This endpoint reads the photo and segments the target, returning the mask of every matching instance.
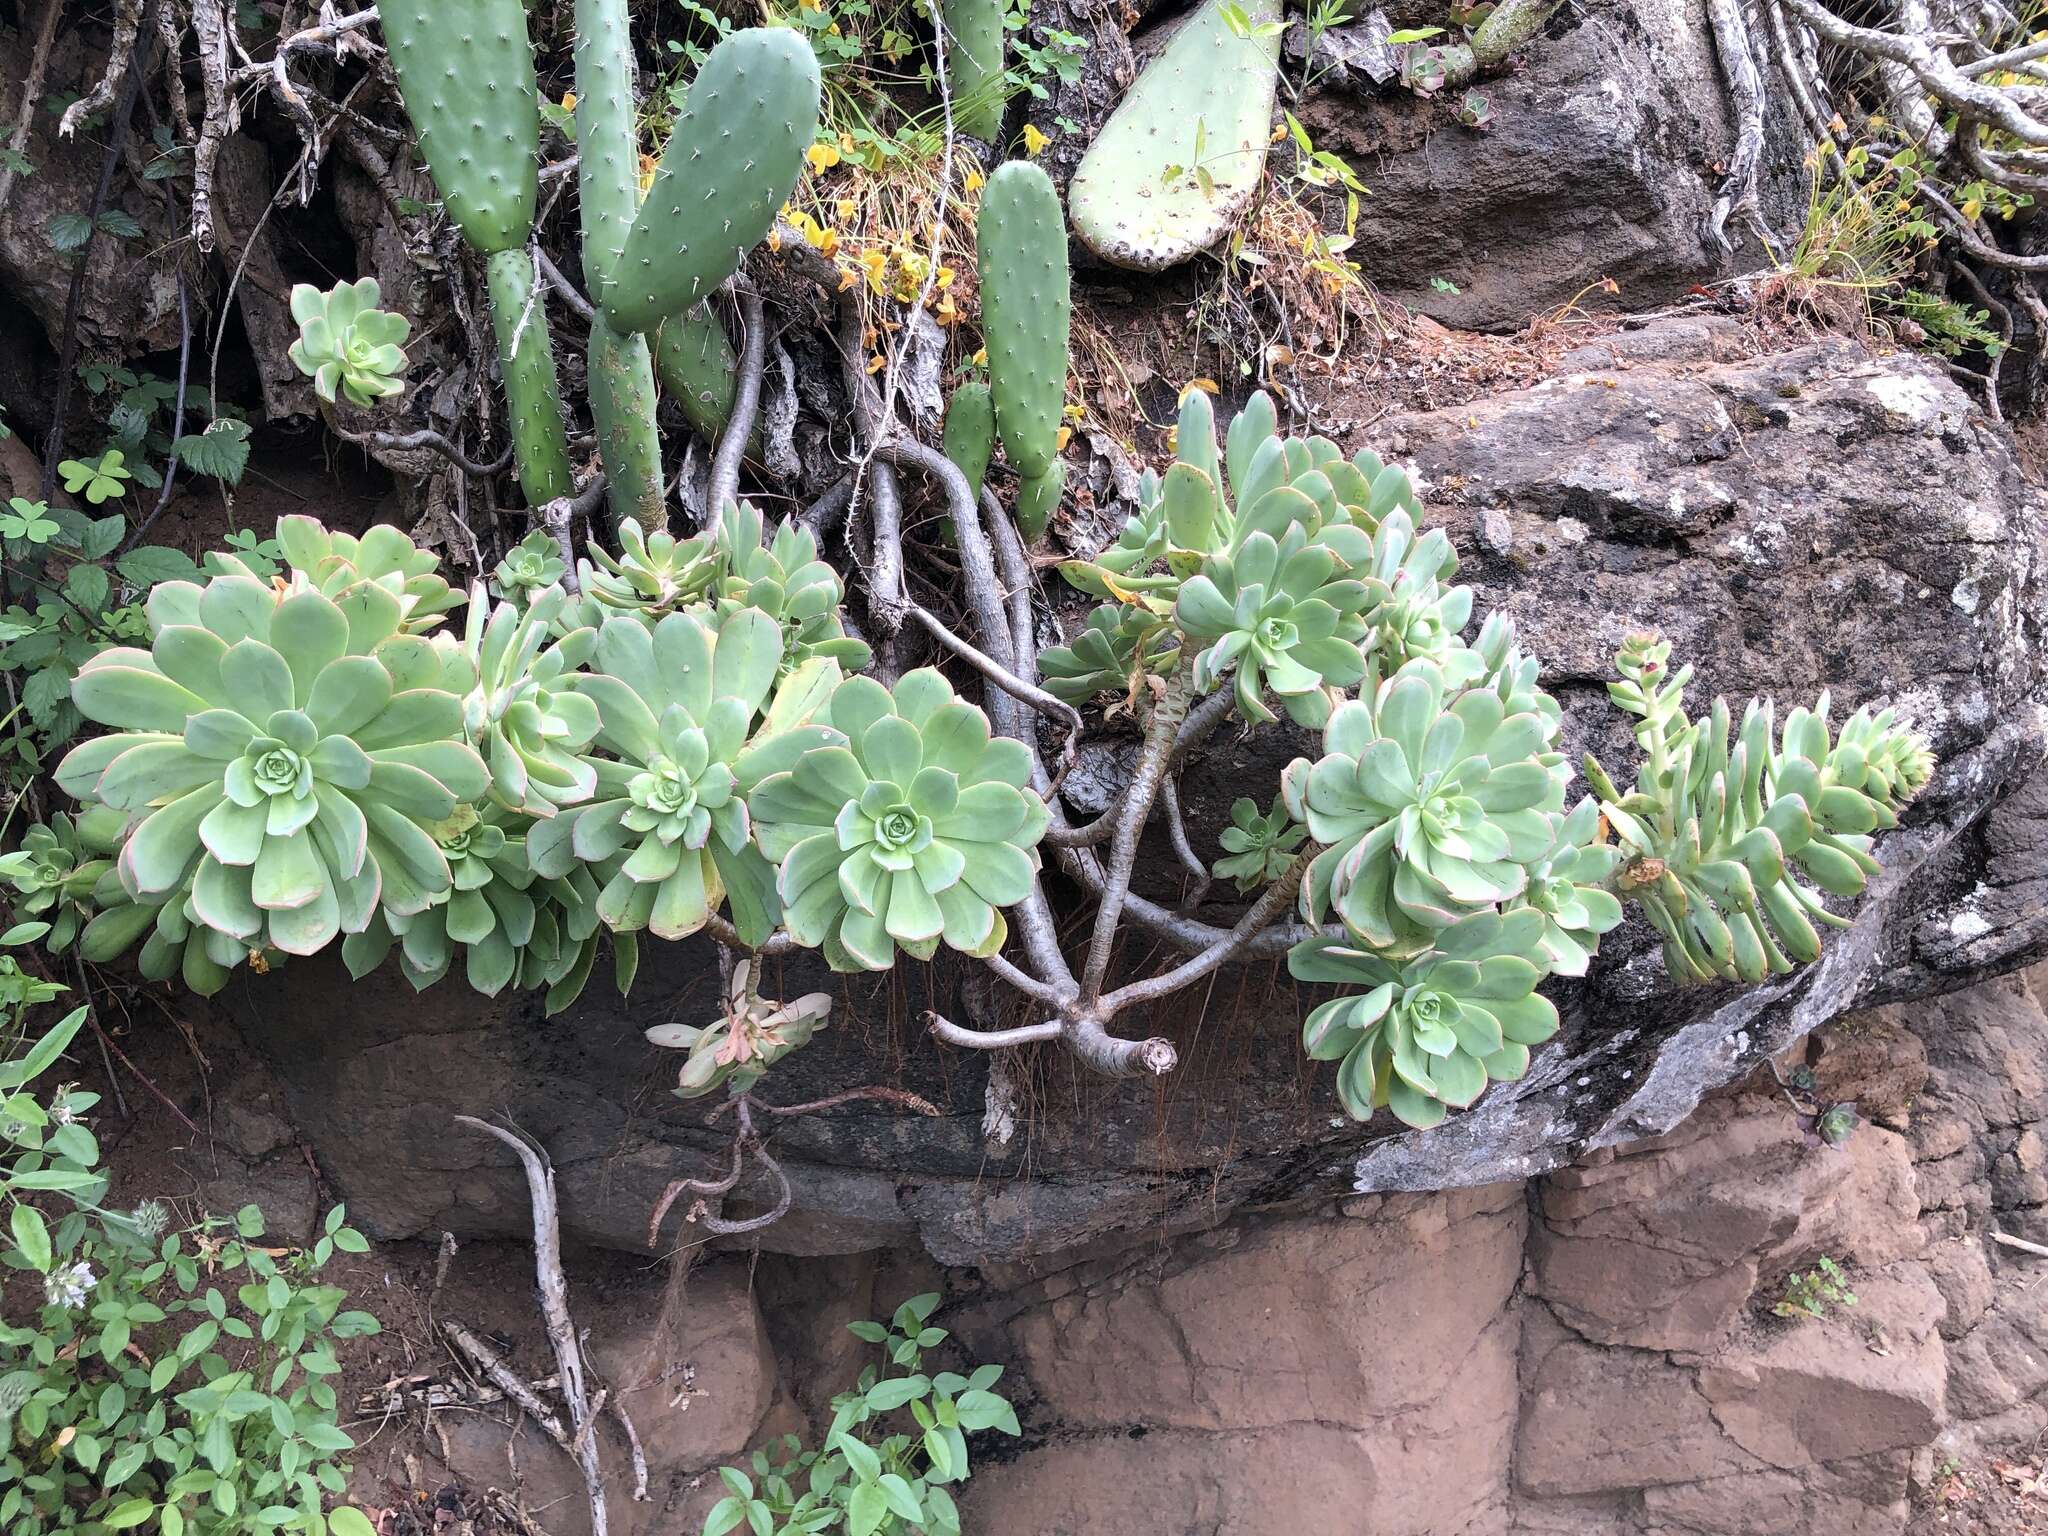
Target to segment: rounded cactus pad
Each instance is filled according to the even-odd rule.
[[[1259,34],[1281,20],[1280,0],[1249,0],[1240,7],[1207,0],[1143,72],[1083,156],[1068,192],[1075,235],[1106,261],[1140,271],[1162,271],[1214,245],[1230,228],[1257,189],[1267,155],[1278,79],[1279,33]]]
[[[1053,464],[1063,405],[1068,362],[1071,304],[1066,228],[1057,193],[1045,171],[1027,161],[1005,162],[990,176],[983,191],[977,225],[977,250],[984,337],[998,433],[1010,461],[1026,479],[1045,476]]]
[[[395,0],[379,7],[381,25],[407,113],[418,131],[419,146],[451,216],[473,248],[487,255],[523,245],[531,235],[536,206],[539,117],[534,65],[523,0]]]
[[[604,295],[604,309],[615,328],[645,332],[704,298],[739,268],[748,251],[765,237],[802,171],[804,153],[814,140],[820,105],[820,75],[815,55],[803,35],[788,28],[753,28],[735,34],[714,47],[695,79]]]

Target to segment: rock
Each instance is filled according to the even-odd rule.
[[[1378,288],[1438,320],[1461,327],[1515,329],[1578,298],[1602,308],[1595,286],[1611,278],[1629,309],[1649,308],[1726,269],[1762,264],[1754,246],[1729,264],[1703,233],[1736,135],[1725,108],[1717,53],[1704,9],[1683,0],[1597,0],[1563,10],[1509,72],[1474,84],[1491,104],[1491,124],[1483,132],[1458,125],[1455,100],[1423,100],[1398,85],[1338,69],[1297,110],[1318,148],[1337,152],[1370,187],[1351,253]],[[1797,151],[1767,155],[1763,205],[1779,234],[1796,232],[1806,201]]]
[[[1483,513],[1510,524],[1509,556],[1473,562],[1479,610],[1514,614],[1564,705],[1570,756],[1592,746],[1623,772],[1634,752],[1601,684],[1625,631],[1658,623],[1699,667],[1698,699],[1771,692],[1786,706],[1832,687],[1837,711],[1892,701],[1934,736],[1943,764],[1935,782],[1878,849],[1887,866],[1819,965],[1758,989],[1673,988],[1637,925],[1616,933],[1588,982],[1551,982],[1566,1024],[1528,1076],[1425,1135],[1343,1119],[1324,1073],[1301,1061],[1294,991],[1256,967],[1132,1022],[1175,1037],[1183,1064],[1165,1087],[1093,1079],[1056,1051],[1018,1058],[1026,1121],[1001,1145],[982,1136],[989,1057],[931,1046],[912,1023],[927,1006],[961,1018],[961,968],[946,960],[879,979],[830,977],[808,956],[788,961],[781,985],[839,995],[832,1026],[778,1068],[765,1093],[787,1104],[878,1081],[922,1093],[943,1111],[930,1119],[867,1102],[778,1125],[774,1152],[794,1186],[794,1210],[761,1241],[808,1255],[914,1243],[943,1264],[1042,1263],[1215,1224],[1246,1204],[1514,1182],[1566,1165],[1589,1150],[1671,1132],[1707,1095],[1851,1008],[1946,992],[2043,952],[2048,922],[2017,915],[2040,876],[2019,821],[2042,757],[2040,503],[2004,440],[1930,364],[1829,339],[1760,355],[1757,335],[1694,320],[1646,325],[1615,361],[1453,408],[1383,421],[1373,439],[1418,467],[1437,519],[1470,554]],[[707,1120],[717,1101],[677,1102],[666,1092],[675,1063],[643,1042],[644,1028],[709,1009],[717,970],[708,944],[650,945],[630,1004],[599,983],[564,1017],[543,1021],[536,998],[482,1000],[452,982],[418,996],[388,969],[351,986],[328,958],[238,981],[227,998],[288,1089],[292,1114],[334,1188],[374,1233],[524,1233],[527,1197],[508,1153],[451,1125],[451,1114],[508,1112],[551,1151],[572,1236],[643,1250],[649,1210],[672,1178],[705,1175],[729,1160],[730,1131]],[[1183,786],[1192,838],[1208,847],[1231,804],[1312,744],[1302,732],[1220,733]],[[2002,919],[1963,948],[1924,941],[1978,911]],[[2039,1155],[2015,1149],[2006,1188],[2030,1188]],[[760,1210],[771,1192],[751,1173],[732,1206]],[[1146,879],[1177,890],[1177,871],[1163,848]],[[1950,595],[1967,586],[1977,607],[1965,616]]]
[[[196,1197],[201,1208],[213,1217],[231,1218],[246,1205],[255,1204],[265,1216],[261,1234],[270,1243],[297,1246],[312,1242],[319,1211],[314,1180],[305,1164],[295,1155],[258,1163],[223,1157],[217,1166],[207,1163],[213,1175],[200,1183]]]

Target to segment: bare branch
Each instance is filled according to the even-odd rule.
[[[707,517],[715,524],[727,503],[737,498],[739,476],[748,441],[753,432],[759,408],[766,356],[767,326],[763,304],[757,292],[742,279],[736,281],[735,296],[740,313],[743,338],[737,385],[729,417],[713,458],[706,495]]]
[[[927,1011],[925,1017],[930,1033],[944,1042],[970,1049],[997,1050],[1061,1039],[1064,1033],[1064,1024],[1058,1019],[1000,1030],[984,1031],[965,1028],[953,1023],[935,1011]]]
[[[1303,850],[1279,880],[1268,886],[1228,934],[1176,968],[1161,975],[1128,984],[1102,999],[1101,1010],[1106,1017],[1114,1017],[1120,1010],[1154,1001],[1179,991],[1243,954],[1247,946],[1292,904],[1315,849]]]

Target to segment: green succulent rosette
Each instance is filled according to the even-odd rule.
[[[1278,717],[1263,701],[1264,691],[1273,691],[1296,723],[1316,727],[1327,721],[1338,692],[1361,681],[1366,669],[1358,644],[1341,636],[1339,628],[1368,602],[1366,584],[1341,577],[1342,561],[1327,547],[1309,543],[1299,524],[1277,541],[1264,532],[1253,533],[1229,556],[1212,557],[1180,589],[1174,611],[1175,622],[1186,635],[1208,642],[1195,658],[1193,683],[1204,694],[1233,673],[1236,708],[1247,721],[1270,722]]]
[[[411,327],[404,316],[377,308],[382,295],[376,279],[367,277],[324,292],[309,284],[295,284],[290,297],[290,310],[301,331],[287,353],[298,370],[313,379],[316,393],[330,404],[339,394],[358,406],[369,407],[403,392],[407,358],[403,348]]]
[[[366,581],[390,592],[400,601],[401,627],[407,633],[427,633],[440,625],[445,615],[462,605],[462,596],[440,573],[436,555],[416,545],[402,530],[387,524],[374,525],[359,536],[330,530],[309,516],[292,515],[279,518],[275,532],[284,563],[317,590],[333,598]],[[231,553],[216,553],[209,557],[226,573],[262,577]]]
[[[141,942],[135,961],[138,972],[149,981],[178,981],[199,996],[213,996],[223,989],[234,971],[245,964],[263,973],[286,958],[279,950],[257,947],[207,925],[195,912],[189,887],[139,901],[124,888],[117,869],[109,869],[96,885],[93,900],[98,912],[85,926],[77,941],[80,957],[93,964],[109,964]]]
[[[1368,697],[1342,704],[1329,719],[1321,760],[1296,759],[1282,777],[1285,806],[1325,850],[1312,862],[1303,886],[1302,911],[1317,924],[1332,909],[1364,941],[1393,955],[1427,949],[1436,933],[1459,919],[1520,897],[1528,883],[1528,867],[1551,847],[1554,832],[1548,812],[1562,811],[1562,791],[1546,762],[1551,723],[1536,712],[1510,715],[1498,692],[1481,687],[1452,692],[1434,661],[1411,661]]]
[[[1541,948],[1550,973],[1583,977],[1602,936],[1621,924],[1624,908],[1608,886],[1624,859],[1620,849],[1600,840],[1600,810],[1594,799],[1584,798],[1566,815],[1551,818],[1556,831],[1549,849],[1529,866],[1524,902],[1544,920]]]
[[[592,800],[533,828],[527,841],[534,868],[549,877],[565,876],[578,861],[597,864],[624,857],[599,894],[599,913],[614,931],[648,930],[670,940],[696,932],[729,899],[734,923],[748,943],[763,942],[779,916],[773,872],[750,840],[749,789],[808,747],[837,739],[807,721],[838,674],[830,661],[815,661],[775,686],[783,652],[779,626],[760,610],[740,609],[714,626],[698,614],[669,614],[650,627],[635,618],[612,618],[598,633],[592,673],[578,676],[574,684],[599,712],[598,746],[611,756],[591,760],[597,783]]]
[[[522,609],[509,602],[491,603],[480,582],[472,591],[461,648],[473,681],[463,701],[465,728],[489,766],[491,798],[506,809],[542,818],[589,799],[597,787],[597,771],[581,754],[598,732],[597,705],[573,687],[577,669],[587,662],[597,643],[597,630],[583,626],[556,633],[570,600],[560,586],[543,589]]]
[[[1314,1060],[1339,1062],[1335,1087],[1347,1113],[1364,1122],[1383,1106],[1410,1127],[1425,1129],[1440,1123],[1449,1111],[1476,1103],[1490,1082],[1519,1080],[1529,1069],[1529,1048],[1554,1036],[1559,1024],[1556,1007],[1534,990],[1543,975],[1539,950],[1544,918],[1524,908],[1502,914],[1480,913],[1460,920],[1438,934],[1431,949],[1399,961],[1348,941],[1312,938],[1289,951],[1289,971],[1297,980],[1359,989],[1315,1007],[1303,1023],[1304,1050]]]
[[[1067,644],[1046,649],[1037,658],[1041,681],[1047,692],[1069,704],[1081,705],[1103,693],[1130,695],[1141,686],[1142,676],[1170,673],[1179,646],[1170,622],[1144,608],[1109,603],[1092,611],[1083,627]]]
[[[525,536],[495,567],[492,576],[492,590],[497,597],[522,608],[544,589],[561,583],[566,567],[555,539],[544,530],[536,529]]]
[[[41,942],[53,954],[67,951],[99,910],[93,894],[99,880],[111,870],[127,825],[127,817],[107,806],[88,806],[74,816],[59,813],[25,831],[20,849],[0,857],[0,873],[20,898],[14,904],[17,914],[46,921],[51,927]]]
[[[892,692],[869,678],[850,678],[838,685],[824,716],[846,744],[806,749],[787,771],[765,777],[749,797],[759,847],[776,865],[786,927],[799,944],[821,948],[835,970],[887,969],[899,948],[928,959],[942,942],[969,955],[985,956],[999,949],[1008,933],[1001,909],[1025,900],[1039,866],[1036,848],[1050,820],[1044,804],[1029,788],[1030,756],[1021,742],[992,736],[983,711],[956,698],[948,681],[934,669],[906,673]]]
[[[361,581],[333,599],[301,582],[275,586],[229,574],[204,585],[172,581],[153,588],[146,606],[154,636],[150,650],[118,646],[91,659],[73,681],[73,699],[84,716],[116,732],[76,747],[58,767],[58,782],[69,794],[137,817],[116,864],[123,887],[139,902],[189,889],[192,917],[247,946],[305,955],[366,925],[379,902],[399,912],[418,912],[451,884],[448,863],[427,828],[482,794],[489,780],[482,760],[464,740],[461,697],[441,686],[444,664],[429,641],[401,635],[402,601],[384,586]]]
[[[866,642],[846,634],[842,619],[843,587],[837,572],[819,557],[815,535],[792,518],[780,523],[771,541],[764,542],[762,515],[749,503],[728,503],[721,518],[717,544],[726,569],[718,584],[718,611],[723,615],[745,607],[765,612],[780,626],[784,640],[780,673],[785,676],[810,660],[827,659],[849,674],[866,669],[873,656]]]
[[[588,598],[610,610],[630,610],[650,621],[708,600],[726,565],[716,542],[704,536],[680,540],[663,530],[647,535],[635,519],[626,518],[618,524],[619,555],[614,556],[592,542],[589,560],[579,563],[580,586]]]
[[[1276,798],[1268,810],[1261,814],[1256,801],[1241,797],[1232,804],[1232,823],[1220,831],[1219,842],[1228,855],[1211,866],[1216,878],[1232,880],[1240,894],[1247,894],[1280,878],[1292,862],[1308,835],[1307,829],[1296,822],[1281,799]]]
[[[1373,534],[1370,560],[1355,567],[1352,573],[1366,585],[1371,595],[1363,616],[1365,628],[1363,647],[1386,674],[1417,658],[1441,660],[1456,644],[1473,611],[1472,589],[1444,585],[1458,567],[1455,553],[1443,529],[1431,529],[1418,536],[1409,513],[1403,507],[1388,511]]]

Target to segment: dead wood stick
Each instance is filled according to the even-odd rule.
[[[2034,1256],[2048,1257],[2048,1247],[1994,1230],[1990,1235],[1993,1242]]]
[[[560,1421],[541,1400],[533,1388],[525,1382],[486,1344],[470,1330],[456,1320],[442,1319],[441,1327],[451,1343],[501,1392],[529,1415],[539,1427],[565,1451],[572,1451],[572,1446]]]
[[[562,1268],[557,1200],[551,1167],[542,1151],[523,1133],[497,1127],[474,1117],[458,1115],[455,1122],[494,1137],[514,1151],[523,1166],[530,1194],[538,1292],[542,1317],[558,1363],[564,1399],[575,1436],[575,1454],[590,1499],[592,1536],[608,1536],[608,1521],[597,1439],[584,1431],[594,1418],[577,1331],[568,1308],[566,1279]]]

